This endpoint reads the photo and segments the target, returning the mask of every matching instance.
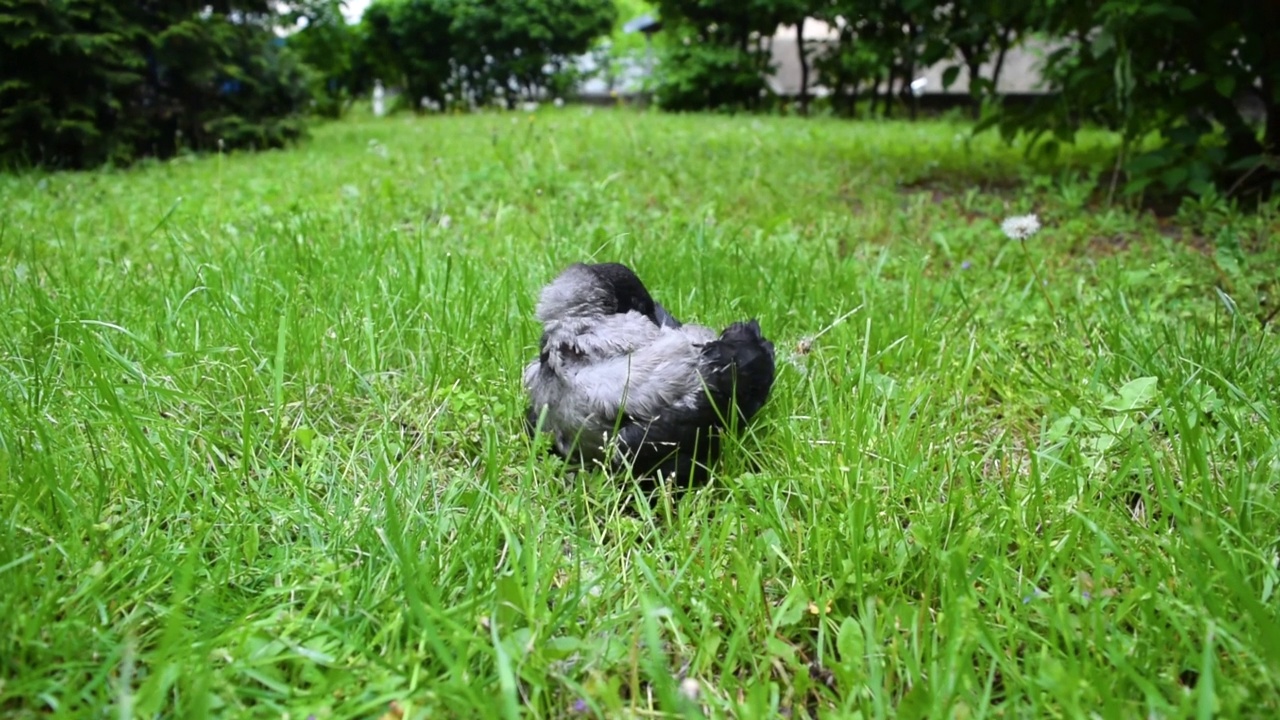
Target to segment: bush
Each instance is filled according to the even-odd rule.
[[[64,0],[55,4],[36,0],[0,0],[0,64],[9,76],[0,83],[0,163],[80,168],[109,163],[126,163],[143,156],[167,157],[183,149],[276,147],[302,135],[302,118],[310,101],[307,71],[272,33],[273,11],[269,2],[217,3],[215,12],[206,12],[206,3],[123,0]]]
[[[361,55],[359,48],[361,37],[357,28],[348,24],[342,14],[340,4],[334,0],[329,0],[298,9],[286,15],[289,20],[304,22],[306,26],[288,36],[286,43],[295,56],[313,70],[311,89],[315,112],[322,117],[336,118],[342,115],[357,95],[368,90],[367,71],[360,63]]]
[[[455,52],[452,29],[455,0],[401,0],[397,2],[375,3],[367,9],[362,19],[362,51],[365,58],[364,66],[385,82],[400,85],[415,108],[419,99],[426,98],[442,103],[453,72],[451,60]]]
[[[1043,73],[1056,93],[1019,112],[1006,111],[986,124],[998,126],[1007,138],[1025,131],[1035,138],[1048,137],[1050,150],[1059,142],[1070,142],[1083,121],[1092,121],[1121,132],[1124,141],[1121,162],[1128,175],[1126,190],[1204,194],[1223,190],[1269,194],[1275,190],[1277,175],[1276,156],[1280,149],[1280,8],[1273,2],[1205,4],[1188,0],[1119,0],[1105,2],[1042,0],[1035,16],[1039,31],[1067,42],[1047,57]],[[1251,103],[1265,120],[1261,133],[1246,109]],[[1152,135],[1157,141],[1152,148],[1143,145]]]
[[[549,92],[560,92],[570,75],[569,59],[586,52],[597,38],[607,33],[617,17],[612,0],[399,0],[371,4],[362,19],[364,65],[377,75],[401,86],[417,108],[417,101],[424,98],[443,105],[450,95],[482,103],[499,96],[512,105],[519,96],[533,98]]]
[[[664,20],[665,45],[656,90],[660,106],[674,110],[725,109],[734,110],[759,108],[762,98],[768,94],[765,79],[770,69],[770,57],[765,39],[772,34],[785,10],[784,3],[767,0],[659,0],[658,5]]]
[[[0,65],[7,75],[0,83],[0,156],[5,164],[35,163],[81,167],[129,157],[142,129],[129,121],[128,106],[142,86],[147,67],[145,58],[134,51],[142,30],[109,3],[73,0],[56,5],[30,0],[3,0],[0,4]]]
[[[763,74],[758,67],[763,58],[762,54],[749,52],[736,47],[719,44],[707,44],[690,39],[688,43],[680,42],[666,46],[661,57],[661,67],[655,82],[659,107],[675,111],[718,110],[748,110],[757,108],[768,93]]]
[[[229,149],[259,149],[280,147],[304,134],[304,119],[311,101],[312,72],[284,47],[267,26],[234,22],[220,14],[202,18],[196,16],[169,26],[155,37],[156,79],[155,87],[161,100],[151,115],[153,145],[141,154],[167,156],[183,148],[201,151],[222,147]]]
[[[1280,170],[1280,2],[1202,4],[1191,0],[962,0],[941,4],[920,0],[660,0],[666,47],[660,78],[661,105],[671,109],[752,108],[768,68],[769,39],[781,24],[794,26],[808,16],[825,20],[839,29],[838,43],[813,59],[837,111],[851,115],[867,92],[887,115],[901,97],[914,114],[915,102],[908,85],[919,70],[950,58],[943,85],[950,86],[964,73],[969,82],[975,116],[983,106],[990,108],[978,130],[997,126],[1008,140],[1025,133],[1050,152],[1059,143],[1072,141],[1082,124],[1091,123],[1118,130],[1124,140],[1117,168],[1123,169],[1128,192],[1185,193],[1273,193]],[[1051,93],[1022,108],[1003,108],[996,87],[1006,53],[1024,38],[1034,35],[1054,47],[1043,65]]]

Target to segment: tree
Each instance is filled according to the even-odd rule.
[[[944,31],[948,42],[960,57],[960,64],[949,67],[944,73],[943,84],[946,89],[953,84],[962,66],[966,71],[972,103],[972,114],[975,119],[979,116],[983,97],[993,96],[1001,75],[1007,53],[1023,36],[1031,18],[1032,4],[1023,0],[954,0],[944,8],[946,26]],[[993,62],[991,78],[983,78],[980,73],[981,64]]]
[[[1025,131],[1035,140],[1048,136],[1055,142],[1070,142],[1084,120],[1118,130],[1125,141],[1120,162],[1128,177],[1126,190],[1204,193],[1212,191],[1271,193],[1280,177],[1276,161],[1280,145],[1280,5],[1274,1],[1205,3],[1183,0],[1037,0],[1033,17],[1039,30],[1063,44],[1047,56],[1043,72],[1054,94],[1021,110],[1008,109],[982,126],[997,125],[1007,139]],[[1261,110],[1261,125],[1251,121],[1245,108],[1250,101]],[[1153,150],[1140,150],[1142,142],[1154,134],[1160,141]]]
[[[474,91],[483,99],[499,91],[514,103],[514,92],[533,98],[548,88],[556,75],[564,70],[570,58],[587,52],[596,39],[608,34],[617,19],[617,9],[612,0],[455,0],[452,33],[467,42],[458,44],[456,58],[469,71]]]
[[[805,21],[811,14],[817,4],[812,0],[773,0],[773,14],[781,24],[795,27],[797,51],[797,56],[800,72],[799,105],[802,114],[808,114],[810,99],[810,49],[806,44],[804,32]]]
[[[839,29],[837,40],[832,48],[815,59],[814,68],[830,91],[835,110],[846,117],[856,117],[857,103],[864,88],[874,89],[881,71],[886,64],[878,47],[868,39],[872,34],[874,20],[866,16],[867,3],[856,0],[829,0],[820,4],[813,16]]]
[[[33,163],[84,167],[130,156],[138,129],[124,122],[126,98],[142,84],[147,62],[132,51],[142,32],[114,7],[84,0],[69,0],[59,6],[33,0],[8,0],[0,5],[0,67],[4,67],[6,76],[0,83],[0,152],[7,163]]]
[[[882,56],[891,57],[887,90],[892,94],[893,78],[899,79],[898,95],[906,100],[910,117],[914,120],[918,112],[917,96],[909,89],[918,69],[933,65],[945,58],[948,48],[945,35],[946,25],[940,20],[941,6],[931,0],[881,0],[877,13],[881,19]],[[889,107],[886,103],[886,116]]]
[[[402,0],[372,4],[361,20],[360,63],[365,71],[399,84],[414,101],[425,99],[443,105],[450,95],[480,103],[499,95],[512,105],[520,94],[531,98],[549,90],[572,56],[585,53],[596,39],[608,33],[618,13],[612,0]]]
[[[0,0],[0,63],[8,74],[0,84],[0,159],[7,163],[82,168],[109,162],[123,163],[145,155],[169,156],[183,148],[264,147],[280,145],[303,134],[302,116],[309,101],[306,71],[271,32],[278,15],[269,0],[202,2],[194,0],[66,0]]]
[[[195,13],[174,19],[151,35],[149,51],[155,62],[144,90],[154,100],[139,102],[138,117],[145,117],[152,130],[149,147],[140,148],[141,154],[168,157],[183,147],[199,150],[279,147],[302,136],[310,103],[311,74],[271,31],[275,16],[264,8],[253,15],[240,10],[234,15]]]
[[[883,116],[891,115],[896,97],[905,100],[912,118],[917,114],[917,100],[910,90],[910,85],[918,70],[942,60],[949,51],[942,6],[926,0],[819,0],[811,12],[813,16],[837,27],[839,31],[838,40],[833,49],[818,58],[816,64],[825,84],[833,90],[833,102],[844,115],[854,115],[856,104],[864,89],[872,92],[870,111],[874,114],[878,106]]]
[[[780,23],[785,8],[774,0],[660,0],[657,4],[669,34],[663,59],[658,93],[662,107],[677,110],[692,110],[714,108],[751,109],[758,106],[761,96],[766,93],[765,76],[770,69],[769,40]]]
[[[453,70],[450,60],[460,49],[453,41],[452,27],[456,9],[456,0],[401,0],[393,3],[375,3],[367,9],[362,19],[364,30],[363,44],[368,68],[385,80],[401,86],[415,109],[419,109],[418,101],[425,98],[442,104]]]
[[[348,25],[342,12],[343,0],[309,0],[295,5],[284,14],[290,24],[301,24],[302,28],[288,36],[287,45],[300,60],[315,71],[315,81],[312,92],[316,100],[316,112],[327,117],[340,117],[355,95],[365,90],[366,80],[360,73],[358,46],[360,37],[356,29]]]

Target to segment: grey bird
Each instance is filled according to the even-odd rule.
[[[602,463],[614,471],[629,466],[637,478],[651,478],[656,474],[685,484],[699,481],[719,455],[723,432],[729,427],[743,428],[767,402],[774,381],[775,357],[773,344],[763,337],[757,320],[734,323],[720,333],[703,326],[681,323],[653,299],[634,271],[618,263],[586,264],[572,264],[542,289],[535,314],[543,326],[538,358],[526,367],[522,378],[530,399],[526,420],[530,433],[540,430],[553,436],[553,452],[571,462]]]

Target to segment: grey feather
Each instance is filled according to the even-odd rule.
[[[527,418],[531,431],[541,419],[541,429],[553,437],[557,454],[589,463],[602,462],[619,453],[647,465],[638,472],[656,468],[682,474],[693,472],[695,462],[708,461],[718,452],[720,428],[725,427],[728,405],[737,404],[742,422],[748,420],[766,401],[773,381],[773,348],[754,323],[737,323],[719,334],[707,327],[679,322],[651,298],[632,271],[618,264],[590,265],[576,264],[569,267],[543,289],[535,312],[543,325],[539,358],[525,367],[523,380],[531,401]]]
[[[543,348],[545,359],[531,363],[525,370],[525,384],[535,409],[548,408],[543,429],[555,436],[558,450],[567,455],[575,451],[587,461],[603,460],[608,437],[621,414],[645,418],[656,417],[669,407],[692,407],[702,390],[698,369],[701,345],[714,339],[716,334],[708,328],[689,324],[679,328],[659,327],[639,313],[574,320],[553,320],[548,324]]]
[[[588,266],[579,263],[568,267],[542,290],[536,309],[536,317],[544,324],[560,321],[598,317],[611,311],[612,290],[604,285]]]

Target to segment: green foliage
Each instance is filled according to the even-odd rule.
[[[1033,14],[1038,30],[1063,44],[1047,56],[1043,72],[1056,94],[1020,111],[1008,110],[990,120],[1007,138],[1026,131],[1034,137],[1047,136],[1056,142],[1071,142],[1082,122],[1093,122],[1117,130],[1126,141],[1121,163],[1129,178],[1124,188],[1131,193],[1153,191],[1202,195],[1213,190],[1272,192],[1278,179],[1276,155],[1280,152],[1280,52],[1280,6],[1270,2],[1206,4],[1184,0],[1087,2],[1083,0],[1041,0]],[[1260,108],[1267,121],[1261,132],[1244,110],[1247,101]],[[1154,147],[1143,143],[1155,135]]]
[[[645,0],[615,0],[616,14],[613,28],[608,36],[599,39],[589,52],[596,68],[595,75],[603,80],[610,89],[614,88],[621,76],[631,68],[652,65],[656,55],[650,45],[652,37],[640,32],[624,32],[625,24],[644,15],[655,17],[657,12],[653,4]],[[663,37],[660,32],[656,39],[660,44]],[[650,83],[647,77],[644,82]]]
[[[287,36],[287,45],[300,60],[315,71],[312,91],[316,113],[329,118],[340,117],[357,94],[367,90],[365,80],[367,73],[361,65],[360,38],[357,27],[348,24],[342,13],[342,0],[320,0],[303,7],[296,8],[286,17],[295,21],[305,23],[305,27]]]
[[[50,3],[37,0],[0,0],[0,63],[8,75],[0,84],[0,161],[13,165],[35,164],[65,167],[88,167],[152,155],[167,157],[183,149],[205,150],[217,147],[276,147],[303,134],[302,116],[309,102],[307,70],[287,51],[279,47],[270,27],[275,17],[268,2],[215,3],[207,14],[205,3],[78,0]]]
[[[145,33],[115,6],[90,0],[71,0],[55,5],[37,0],[1,0],[0,5],[0,63],[5,75],[0,81],[0,158],[5,164],[34,163],[82,167],[130,157],[137,143],[144,139],[147,126],[130,122],[131,100],[143,82],[147,61],[134,50]]]
[[[661,106],[674,110],[729,109],[747,109],[759,107],[763,96],[767,95],[764,79],[771,67],[767,50],[761,39],[772,34],[782,17],[782,7],[773,0],[658,0],[657,4],[669,35],[664,48],[662,68],[655,87]]]
[[[378,75],[384,83],[400,85],[415,107],[418,99],[427,98],[439,102],[443,100],[453,73],[452,58],[463,49],[454,40],[453,24],[457,0],[401,0],[397,2],[375,3],[367,9],[362,19],[365,66]]]
[[[962,69],[966,74],[970,95],[974,98],[973,111],[977,117],[983,97],[994,97],[996,83],[1000,77],[1006,55],[1023,37],[1033,16],[1034,4],[1021,0],[958,0],[947,7],[942,31],[958,62],[944,72],[943,85],[947,88],[958,78]],[[985,63],[995,64],[989,77],[983,76],[979,68]]]
[[[515,90],[530,98],[549,85],[549,79],[561,70],[570,57],[586,52],[595,40],[609,32],[617,18],[617,9],[611,0],[455,0],[453,32],[469,39],[457,55],[459,62],[471,70],[466,87],[483,99],[501,90],[505,93]]]
[[[769,70],[767,39],[780,24],[793,25],[806,16],[827,21],[839,31],[838,41],[814,55],[817,79],[830,90],[835,111],[851,116],[869,94],[872,112],[887,115],[903,103],[915,114],[916,101],[907,86],[921,69],[945,60],[944,88],[966,74],[975,119],[984,105],[991,107],[978,130],[997,126],[1009,140],[1021,133],[1051,140],[1046,150],[1070,141],[1085,123],[1117,130],[1125,140],[1117,168],[1123,171],[1127,193],[1203,194],[1212,189],[1227,194],[1270,193],[1280,179],[1280,51],[1280,4],[1271,2],[1203,4],[1192,0],[960,0],[942,4],[921,0],[664,0],[657,3],[668,29],[659,93],[663,106],[673,109],[751,108]],[[1004,108],[996,89],[1008,51],[1032,35],[1050,46],[1043,71],[1051,93],[1028,105]]]
[[[644,34],[639,32],[629,33],[624,32],[623,28],[626,23],[645,15],[656,17],[657,9],[654,3],[647,0],[615,0],[616,14],[615,22],[608,39],[608,43],[613,51],[618,54],[636,54],[645,51],[646,43]]]
[[[369,69],[403,87],[415,105],[422,98],[443,104],[450,96],[461,102],[464,97],[479,104],[499,96],[511,105],[520,96],[531,97],[564,86],[567,61],[573,56],[585,53],[598,38],[607,34],[618,16],[612,0],[400,0],[371,4],[362,19],[364,38],[363,49]]]
[[[751,53],[733,45],[701,42],[695,35],[683,42],[669,43],[663,48],[660,68],[655,81],[655,89],[660,107],[675,111],[689,111],[710,109],[725,110],[747,110],[759,107],[768,93],[760,67],[764,56],[760,53]]]
[[[771,71],[769,38],[783,25],[795,26],[808,17],[824,20],[840,30],[840,40],[820,53],[806,43],[806,56],[815,55],[815,68],[822,76],[822,82],[833,91],[835,106],[851,114],[860,91],[885,85],[883,112],[890,112],[889,95],[896,83],[897,93],[902,95],[917,71],[946,57],[952,48],[943,30],[946,26],[937,3],[920,0],[837,0],[828,3],[809,0],[754,0],[745,3],[728,0],[667,0],[659,3],[664,19],[680,27],[676,40],[735,49],[753,59],[734,65],[760,74],[757,87],[763,86],[763,76]],[[669,63],[692,65],[675,69],[663,68],[668,80],[660,90],[662,98],[676,98],[680,109],[688,109],[687,99],[700,99],[689,91],[695,77],[705,84],[716,84],[725,64],[720,53],[681,52],[678,47],[668,54]],[[724,90],[702,94],[703,107],[716,107],[718,103],[736,107],[744,104],[744,99]],[[745,77],[723,82],[730,88],[747,88]],[[800,91],[806,95],[808,84]]]
[[[161,136],[153,141],[161,157],[182,148],[206,150],[218,147],[229,149],[259,149],[280,147],[303,136],[305,115],[311,103],[312,72],[274,38],[269,27],[230,20],[225,16],[215,14],[206,18],[194,17],[169,25],[155,36],[156,75],[161,103],[168,105],[151,119]],[[171,132],[175,139],[173,148],[163,144]]]

